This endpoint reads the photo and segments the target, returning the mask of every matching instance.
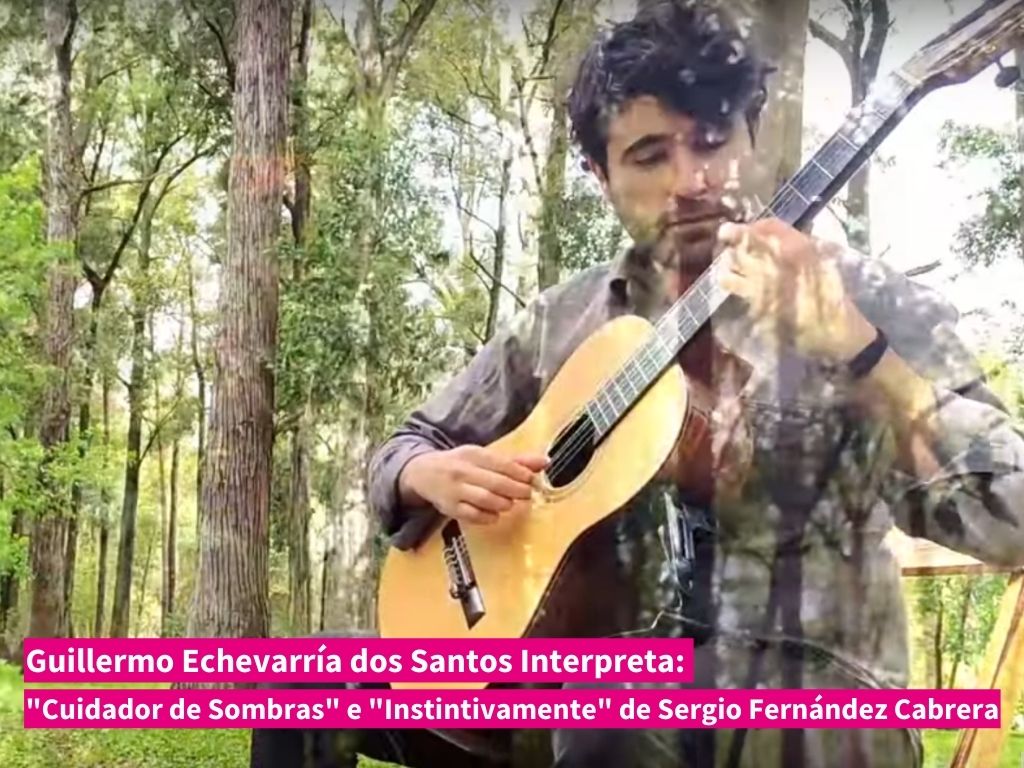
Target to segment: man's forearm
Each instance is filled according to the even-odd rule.
[[[930,447],[936,443],[939,404],[933,387],[890,348],[871,371],[859,384],[858,399],[877,417],[883,419],[893,428],[897,447],[897,461],[899,469],[920,479],[927,479],[937,475],[942,463]]]

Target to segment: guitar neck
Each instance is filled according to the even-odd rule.
[[[913,106],[924,96],[927,89],[897,72],[877,82],[868,98],[852,109],[841,126],[803,167],[779,189],[758,218],[778,218],[797,228],[804,228],[844,185]],[[715,275],[722,261],[719,256],[658,321],[650,338],[603,386],[586,407],[599,439],[606,435],[677,358],[679,353],[729,296],[719,287]]]

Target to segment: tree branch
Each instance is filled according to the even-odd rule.
[[[154,208],[158,207],[169,192],[174,182],[190,167],[201,158],[209,156],[215,153],[218,148],[222,145],[223,141],[215,141],[214,143],[195,152],[168,175],[156,197],[154,204]]]
[[[522,80],[517,78],[516,88],[519,111],[520,125],[531,160],[531,164],[533,168],[537,192],[542,194],[544,190],[544,185],[542,179],[540,162],[539,157],[528,122],[527,109],[525,101],[523,97]]]
[[[147,436],[147,441],[139,456],[139,464],[145,458],[151,449],[156,439],[161,433],[177,410],[183,401],[180,398],[174,401],[172,405],[161,417],[157,422],[153,423]]]
[[[458,123],[479,133],[484,133],[496,130],[491,126],[485,126],[477,124],[442,105],[440,96],[435,90],[432,106],[444,115],[453,121]]]
[[[140,56],[132,59],[124,64],[106,72],[99,76],[93,84],[93,88],[97,88],[102,85],[105,81],[122,72],[130,70],[137,64],[141,62],[144,59]]]
[[[536,76],[546,71],[555,39],[558,33],[556,29],[557,23],[563,4],[563,0],[556,0],[555,4],[548,22],[545,38],[541,47],[541,54],[533,70],[532,74]]]
[[[877,75],[880,59],[891,24],[887,0],[870,0],[871,24],[871,30],[868,42],[863,57],[862,76],[867,84],[872,82]]]
[[[163,162],[177,143],[184,138],[185,134],[181,134],[163,147],[154,165],[153,173],[144,181],[144,185],[137,199],[136,206],[129,224],[123,232],[109,264],[102,278],[102,285],[106,286],[111,281],[125,250],[132,237],[145,205],[149,197],[150,190]]]
[[[235,64],[225,37],[224,32],[218,24],[210,20],[197,6],[194,0],[189,0],[188,4],[213,34],[218,45],[225,67],[227,80],[231,91],[234,91],[236,73]]]
[[[489,269],[472,253],[466,253],[475,265],[490,281],[491,287],[496,283],[505,291],[513,297],[519,307],[522,308],[526,306],[526,302],[513,290],[500,281],[497,281]]]
[[[497,233],[497,228],[489,222],[482,218],[473,211],[461,203],[459,199],[455,199],[457,210],[466,214],[479,223],[485,226],[493,232],[491,233]]]
[[[809,19],[809,29],[812,36],[824,43],[839,55],[849,71],[851,65],[851,52],[846,43],[815,19]]]
[[[114,179],[87,187],[80,194],[80,198],[93,195],[107,190],[121,186],[140,184],[148,181],[151,182],[156,175],[149,177],[122,179]]]
[[[437,0],[419,0],[408,20],[396,39],[385,61],[383,76],[385,92],[388,92],[394,83],[405,59],[417,35],[436,4]]]

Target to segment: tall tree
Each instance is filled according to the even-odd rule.
[[[310,434],[313,427],[309,388],[303,402],[299,403],[295,423],[291,430],[290,494],[288,507],[289,599],[290,627],[294,633],[309,634],[311,623],[311,575],[309,525],[311,509],[309,491]],[[292,279],[298,284],[303,280],[304,251],[308,244],[312,193],[311,158],[308,82],[313,6],[312,0],[302,0],[295,63],[293,69],[291,123],[294,159],[294,199],[286,201],[291,217],[291,225],[295,248]]]
[[[760,173],[752,191],[763,203],[767,203],[779,187],[799,169],[802,149],[804,65],[808,25],[809,0],[756,0],[754,11],[756,22],[754,31],[764,55],[777,69],[769,78],[768,98],[757,130],[756,145]]]
[[[342,37],[355,64],[352,111],[367,146],[364,161],[370,163],[368,182],[360,191],[357,203],[361,220],[355,246],[362,323],[367,328],[365,345],[359,356],[364,369],[359,377],[363,381],[361,403],[348,431],[353,445],[340,453],[345,461],[354,460],[358,468],[346,465],[338,468],[339,477],[362,477],[370,448],[384,433],[384,388],[378,384],[386,378],[387,354],[379,345],[380,308],[386,301],[375,278],[374,258],[376,246],[383,234],[379,229],[381,204],[385,196],[384,159],[388,142],[388,105],[395,94],[402,70],[419,34],[438,0],[418,0],[414,5],[404,4],[385,17],[377,0],[361,0],[351,38],[342,20]],[[374,544],[377,529],[375,520],[363,519],[363,536],[344,536],[346,507],[331,505],[328,512],[328,540],[323,581],[324,622],[326,627],[372,626],[375,614],[374,586],[379,559]],[[339,506],[349,493],[339,490],[334,496]]]
[[[559,283],[563,275],[562,239],[559,232],[565,212],[566,184],[566,166],[569,149],[569,130],[566,98],[579,60],[595,29],[596,3],[592,0],[555,0],[538,5],[524,26],[529,62],[525,68],[521,58],[516,61],[514,80],[521,130],[532,164],[535,185],[540,201],[538,220],[537,277],[538,291]],[[529,117],[533,107],[538,103],[543,109],[547,129],[546,152],[539,151]]]
[[[110,630],[111,637],[125,637],[128,632],[141,463],[158,432],[151,433],[145,450],[141,441],[147,372],[147,356],[146,323],[152,309],[152,290],[148,284],[155,217],[179,177],[198,160],[212,152],[217,144],[206,144],[204,135],[197,138],[198,148],[188,157],[173,167],[151,195],[148,184],[140,194],[137,209],[137,272],[132,287],[132,337],[131,368],[128,385],[129,419],[126,450],[121,522]],[[174,147],[188,137],[188,131],[172,125],[170,138],[157,138],[168,126],[155,124],[162,118],[171,118],[171,113],[154,107],[154,103],[163,104],[168,95],[158,89],[150,98],[143,98],[134,106],[143,137],[136,162],[143,178],[154,179],[161,173],[163,163]],[[168,100],[166,107],[176,106]]]
[[[78,16],[75,0],[47,0],[44,10],[46,37],[50,60],[46,91],[48,120],[45,155],[46,178],[45,187],[47,241],[53,249],[53,260],[48,274],[44,340],[46,360],[53,369],[45,390],[39,437],[46,454],[41,468],[48,497],[46,511],[35,521],[31,541],[32,598],[29,635],[39,637],[62,636],[65,632],[63,561],[67,497],[51,471],[62,445],[68,441],[71,409],[69,385],[74,328],[73,297],[77,282],[77,268],[73,260],[76,235],[78,187],[74,162],[71,97],[73,55],[72,47]]]
[[[851,105],[856,105],[864,99],[877,76],[879,64],[891,25],[888,0],[842,0],[845,29],[842,37],[831,31],[820,20],[810,19],[810,33],[824,43],[840,57],[848,73],[851,92]],[[847,210],[846,229],[850,245],[868,254],[871,250],[869,195],[870,163],[865,163],[848,183],[846,205]]]
[[[278,313],[278,265],[276,252],[285,179],[291,32],[291,0],[239,0],[236,17],[236,46],[233,106],[233,142],[228,191],[228,241],[219,301],[220,321],[215,347],[214,394],[200,508],[199,570],[188,634],[196,636],[265,636],[269,629],[269,515],[274,406],[274,369]]]
[[[101,503],[97,555],[97,575],[96,598],[93,626],[93,635],[97,637],[103,636],[104,625],[110,527],[110,493],[105,483],[101,491]],[[104,370],[101,379],[102,420],[103,428],[103,475],[106,476],[109,460],[111,438],[110,423],[110,408],[111,376],[109,371]]]

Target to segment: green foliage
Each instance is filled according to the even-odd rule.
[[[35,158],[29,158],[0,175],[0,574],[24,574],[27,562],[27,538],[11,536],[13,516],[40,510],[45,498],[39,482],[38,468],[43,456],[39,442],[25,433],[26,422],[30,420],[39,398],[45,371],[35,339],[39,325],[38,312],[42,301],[48,257],[42,238],[43,213],[37,192],[39,169]]]
[[[924,768],[947,768],[951,763],[959,734],[958,730],[943,730],[927,729],[922,732],[925,756]],[[1020,755],[1024,753],[1024,734],[1011,732],[998,763],[985,763],[993,768],[1020,768]]]
[[[983,212],[970,218],[961,225],[957,235],[957,245],[962,259],[970,266],[980,265],[987,266],[1008,255],[1015,254],[1021,258],[1021,221],[1022,203],[1021,172],[1018,166],[1016,139],[1013,135],[984,127],[959,125],[947,120],[940,135],[940,150],[948,155],[950,163],[980,165],[990,169],[996,181],[978,194],[984,202]]]
[[[966,575],[922,577],[917,585],[916,610],[929,628],[928,633],[931,637],[935,630],[935,617],[942,611],[942,636],[941,649],[944,661],[942,687],[949,687],[954,681],[949,680],[953,664],[959,659],[959,671],[975,668],[982,657],[996,621],[1001,596],[1005,591],[1007,580],[1006,575]],[[934,667],[933,646],[930,640],[927,649],[929,656],[929,671]],[[966,619],[961,626],[960,620],[966,609]]]
[[[593,190],[586,180],[578,177],[572,179],[563,202],[562,215],[557,235],[560,241],[563,269],[570,274],[614,258],[626,241],[626,235],[620,223],[602,196]]]
[[[47,263],[47,254],[43,241],[43,212],[37,190],[39,168],[34,158],[15,166],[9,173],[0,175],[0,428],[6,429],[23,419],[25,407],[38,396],[41,370],[33,338],[37,330]]]
[[[286,252],[281,274],[288,275],[291,258],[302,259],[302,277],[284,280],[281,298],[278,362],[278,389],[280,406],[286,410],[308,400],[320,408],[355,405],[364,392],[356,375],[362,355],[368,355],[384,378],[377,378],[383,397],[397,413],[423,395],[425,386],[446,365],[446,330],[429,307],[417,303],[408,289],[419,270],[434,271],[430,256],[439,252],[438,235],[440,227],[434,204],[415,176],[416,150],[411,142],[396,139],[390,144],[368,136],[352,125],[335,136],[323,153],[323,166],[330,169],[315,203],[317,235],[305,253]],[[369,188],[380,189],[380,198],[371,205],[363,192]],[[363,237],[371,243],[371,258],[364,264]],[[372,302],[374,326],[368,325],[365,307]]]

